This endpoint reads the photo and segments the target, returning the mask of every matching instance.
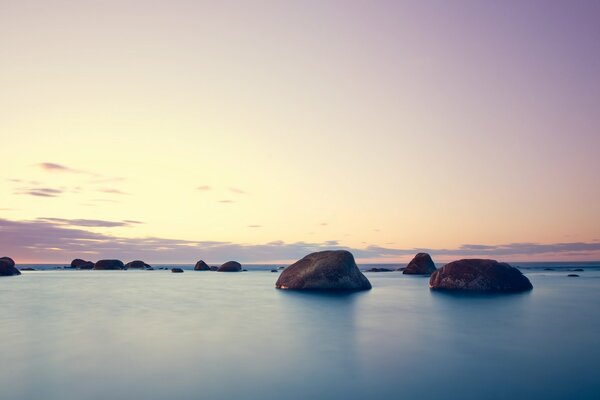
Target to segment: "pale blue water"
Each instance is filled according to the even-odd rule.
[[[142,271],[45,271],[25,272],[19,277],[0,278],[0,358],[3,367],[0,373],[0,398],[4,400],[244,399],[600,399],[600,271],[589,264],[579,278],[566,278],[566,269],[580,266],[571,264],[558,271],[528,270],[523,262],[523,269],[534,285],[533,292],[518,295],[466,296],[430,292],[427,278],[405,276],[398,272],[366,274],[374,286],[372,291],[346,295],[287,292],[273,289],[278,274],[260,270],[241,273]]]

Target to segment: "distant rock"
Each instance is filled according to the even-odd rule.
[[[19,268],[20,271],[36,271],[36,269],[29,267],[22,267],[24,268]]]
[[[228,261],[220,266],[217,271],[220,272],[241,272],[242,269],[241,264],[235,261]]]
[[[578,277],[581,275],[575,274],[569,274],[566,276],[571,277]]]
[[[1,257],[0,260],[0,276],[12,276],[19,275],[22,273],[15,267],[15,263],[13,259],[9,257]]]
[[[369,281],[358,268],[356,264],[353,256],[350,252],[343,250],[337,250],[335,251],[323,251],[310,254],[283,270],[276,283],[276,288],[281,289],[304,290],[367,290],[371,289],[371,285]]]
[[[74,268],[84,270],[89,270],[94,268],[94,263],[90,261],[86,261],[81,259],[74,259],[71,263],[71,268]]]
[[[100,260],[96,262],[93,268],[95,270],[121,270],[125,268],[125,267],[122,261],[118,260],[108,259],[104,259],[106,260]]]
[[[211,266],[210,269],[212,271],[218,271],[219,267],[215,266]]]
[[[274,273],[278,272],[278,269],[271,269],[271,272]]]
[[[197,271],[210,271],[211,269],[202,259],[195,264],[194,270]]]
[[[420,275],[430,275],[437,270],[433,261],[428,253],[418,253],[403,270],[403,274]]]
[[[571,269],[571,271],[576,272],[582,272],[585,270],[582,268],[574,268],[576,269]]]
[[[151,266],[147,264],[143,261],[139,260],[134,260],[125,264],[125,269],[143,269],[152,268]]]
[[[179,268],[175,267],[177,268],[172,268],[171,271],[173,273],[182,273],[185,271],[181,268]]]
[[[544,271],[552,271],[555,269],[551,268],[544,268]]]
[[[249,270],[246,269],[242,269],[242,272],[246,272]]]
[[[484,259],[464,259],[449,263],[434,272],[431,276],[429,284],[431,289],[455,291],[488,292],[518,292],[531,290],[533,287],[528,279],[517,269],[506,263],[500,263],[494,260]]]
[[[392,269],[382,268],[381,268],[374,267],[364,271],[367,272],[390,272],[394,271]]]
[[[286,268],[283,266],[281,266],[277,269],[282,270]]]

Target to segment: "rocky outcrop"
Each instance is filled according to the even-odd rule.
[[[94,267],[94,263],[90,261],[86,261],[81,259],[74,259],[71,263],[71,267],[73,268],[85,270],[93,269]]]
[[[211,266],[210,269],[212,271],[218,271],[219,267],[215,266]]]
[[[358,268],[356,264],[353,256],[350,252],[343,250],[337,250],[335,251],[323,251],[310,254],[283,270],[276,283],[276,288],[280,289],[303,290],[366,290],[371,289],[371,285],[369,281]]]
[[[517,269],[506,263],[501,263],[494,260],[484,259],[464,259],[449,263],[434,272],[431,276],[429,284],[431,289],[440,290],[459,291],[482,292],[519,292],[531,290],[533,287],[528,279]]]
[[[420,275],[431,275],[436,269],[435,265],[433,261],[428,253],[419,253],[415,255],[415,256],[403,270],[403,274]]]
[[[374,267],[364,271],[367,272],[390,272],[394,271],[392,269],[384,268],[383,268]]]
[[[211,269],[202,259],[195,264],[194,270],[197,271],[210,271]]]
[[[15,267],[15,263],[13,259],[9,257],[1,257],[0,260],[0,276],[12,276],[19,275],[22,273]]]
[[[140,260],[133,260],[135,261],[128,262],[125,266],[126,269],[147,269],[152,268],[151,266],[144,262]]]
[[[569,274],[566,276],[571,277],[579,277],[579,275],[577,274]]]
[[[105,260],[100,260],[96,262],[93,268],[95,270],[121,270],[125,268],[125,267],[122,261],[118,260],[107,259]]]
[[[218,272],[241,272],[242,270],[241,264],[235,261],[228,261],[220,266],[218,269]]]
[[[175,267],[177,268],[172,268],[171,271],[173,273],[182,273],[185,271],[181,268]]]

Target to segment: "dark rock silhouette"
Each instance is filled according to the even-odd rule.
[[[576,272],[582,272],[585,270],[582,268],[574,268],[576,269],[572,269],[571,271]]]
[[[95,270],[121,270],[125,268],[123,262],[119,260],[106,259],[104,260],[100,260],[96,262],[93,268]]]
[[[422,275],[431,275],[436,269],[435,265],[433,261],[428,253],[419,253],[415,255],[415,256],[403,270],[403,274]]]
[[[213,266],[211,266],[210,269],[212,271],[218,271],[219,267]]]
[[[484,259],[461,259],[463,260],[454,261],[435,271],[431,276],[429,284],[430,289],[458,291],[487,292],[519,292],[531,290],[533,287],[528,279],[517,269],[506,263],[500,263],[494,260]]]
[[[391,272],[393,271],[392,269],[382,268],[374,267],[364,271],[367,272]]]
[[[19,275],[22,273],[15,267],[15,263],[13,259],[9,257],[1,257],[0,260],[0,276],[12,276]]]
[[[94,263],[90,261],[86,261],[81,259],[74,259],[71,263],[71,268],[73,268],[85,270],[93,269],[94,267]]]
[[[133,260],[135,261],[128,262],[125,266],[126,269],[143,269],[152,268],[151,266],[147,264],[143,261],[139,260]]]
[[[19,268],[20,271],[36,271],[36,269],[35,268],[27,267],[22,267],[24,268]]]
[[[271,269],[272,274],[274,271],[275,273],[278,272],[278,269]]]
[[[210,271],[211,269],[202,259],[195,264],[194,270],[197,271]]]
[[[579,275],[577,274],[569,274],[566,276],[571,277],[579,277]]]
[[[185,271],[181,268],[172,268],[171,271],[173,273],[182,273]]]
[[[551,268],[544,268],[544,271],[552,271],[555,269]]]
[[[358,268],[356,264],[353,256],[350,252],[343,250],[337,250],[335,251],[323,251],[310,254],[283,270],[276,283],[276,288],[281,289],[304,290],[367,290],[371,289],[371,285],[369,281]]]
[[[235,261],[228,261],[220,266],[218,269],[218,272],[241,272],[242,269],[241,264]]]

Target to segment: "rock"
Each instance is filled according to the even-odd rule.
[[[277,269],[282,270],[286,268],[283,266],[281,266]]]
[[[276,288],[281,289],[304,290],[368,290],[372,287],[369,281],[358,268],[356,264],[353,256],[350,252],[343,250],[337,250],[335,251],[323,251],[309,254],[292,265],[284,269],[276,283]]]
[[[271,269],[271,272],[274,273],[278,272],[278,269]]]
[[[36,269],[29,267],[22,267],[24,268],[19,268],[20,271],[36,271]]]
[[[210,271],[211,269],[202,259],[195,264],[194,270],[197,271]]]
[[[380,268],[374,267],[364,271],[367,272],[392,272],[393,270],[385,268]]]
[[[544,268],[544,271],[552,271],[555,269],[551,268]]]
[[[122,261],[118,260],[115,260],[107,259],[105,260],[100,260],[96,262],[93,268],[95,270],[121,270],[125,268],[125,267]]]
[[[0,260],[0,276],[12,276],[19,275],[22,273],[15,267],[15,263],[13,259],[9,257],[1,257]]]
[[[569,274],[566,276],[571,277],[579,277],[579,275],[577,274]]]
[[[403,274],[422,275],[430,275],[437,270],[436,269],[435,265],[429,254],[425,253],[418,253],[403,270]]]
[[[152,268],[151,266],[140,260],[137,260],[129,262],[125,265],[126,270],[127,269],[143,269]]]
[[[246,269],[242,269],[242,272],[246,272],[249,270]]]
[[[219,267],[213,266],[211,266],[210,269],[212,271],[218,271]]]
[[[430,279],[429,285],[431,289],[456,291],[489,292],[518,292],[530,290],[533,288],[529,280],[517,269],[506,263],[500,263],[494,260],[484,259],[461,259],[463,260],[454,261],[433,272]]]
[[[73,268],[85,270],[93,269],[94,267],[94,263],[90,261],[86,261],[81,259],[74,259],[71,263],[71,268]]]
[[[582,272],[585,270],[582,268],[574,268],[576,269],[572,269],[571,271],[576,272]]]
[[[220,272],[238,272],[242,271],[241,264],[235,261],[228,261],[220,266],[217,271]]]
[[[181,268],[172,268],[171,271],[173,273],[182,273],[185,271]]]

